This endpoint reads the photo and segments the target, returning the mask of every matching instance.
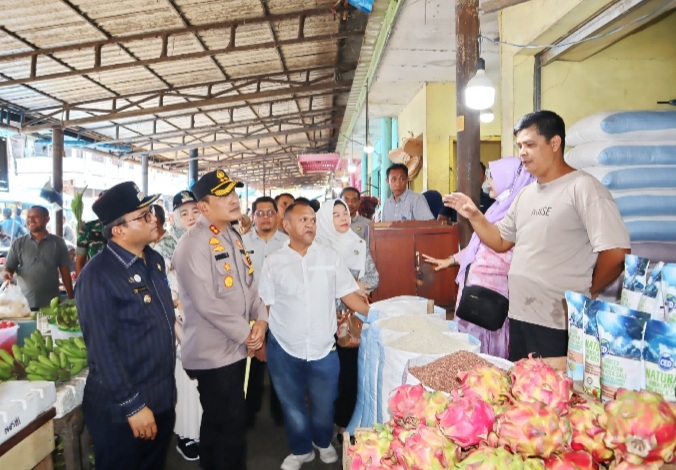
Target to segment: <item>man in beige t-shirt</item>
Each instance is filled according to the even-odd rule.
[[[571,289],[594,297],[621,274],[625,254],[630,252],[629,235],[609,191],[593,177],[566,164],[562,156],[565,143],[565,125],[561,117],[550,111],[540,111],[525,115],[514,128],[524,169],[536,176],[537,182],[524,188],[514,201],[507,214],[497,225],[490,224],[468,197],[460,192],[445,196],[443,201],[469,220],[481,240],[496,252],[503,252],[515,247],[509,274],[510,360],[519,360],[531,353],[545,357],[565,356],[567,351],[567,325],[564,292]]]

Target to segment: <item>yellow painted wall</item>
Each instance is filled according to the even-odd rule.
[[[398,131],[400,142],[405,138],[412,137],[422,137],[423,141],[423,164],[426,165],[427,157],[426,158],[427,145],[425,140],[426,136],[426,100],[427,90],[424,85],[398,116]],[[423,185],[425,166],[412,182],[411,189],[417,192],[424,192]]]
[[[556,61],[544,67],[542,72],[542,105],[544,109],[552,109],[562,116],[569,127],[581,118],[602,110],[617,109],[665,109],[665,105],[657,105],[656,101],[674,98],[676,94],[676,12],[653,25],[628,37],[582,62],[572,62]]]
[[[672,99],[676,80],[676,12],[669,16],[623,39],[612,46],[581,62],[556,61],[542,68],[542,108],[552,110],[561,115],[569,127],[578,120],[595,112],[612,109],[665,109],[656,104],[657,99]],[[500,16],[500,34],[503,41],[521,44],[527,43],[540,44],[550,43],[583,22],[609,1],[567,0],[532,0],[523,4],[503,10]],[[514,151],[513,126],[520,117],[533,110],[533,93],[534,49],[521,49],[507,45],[501,45],[502,123],[502,155],[511,155]],[[527,16],[538,21],[522,21]]]

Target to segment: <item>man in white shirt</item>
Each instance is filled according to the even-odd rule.
[[[253,229],[242,236],[245,247],[251,257],[254,268],[254,282],[259,283],[263,263],[269,254],[281,248],[284,244],[288,243],[289,237],[277,229],[277,206],[273,197],[263,196],[256,199],[252,206]],[[246,398],[248,427],[253,427],[255,423],[255,415],[260,411],[262,403],[265,373],[265,346],[251,359],[251,363]],[[270,413],[277,425],[281,425],[283,421],[280,405],[274,387],[270,386]]]
[[[469,221],[483,243],[496,252],[504,252],[514,247],[513,257],[508,276],[509,292],[510,342],[509,359],[513,361],[526,357],[531,353],[544,357],[558,357],[567,355],[567,327],[564,292],[570,290],[595,297],[622,273],[625,254],[630,252],[629,235],[610,193],[600,182],[587,173],[573,169],[564,161],[565,127],[563,119],[554,112],[544,110],[528,114],[517,123],[514,132],[524,169],[536,177],[538,182],[524,187],[514,201],[505,217],[496,225],[491,224],[467,195],[456,193],[445,196],[444,201]]]
[[[264,263],[259,286],[259,292],[269,311],[269,332],[267,348],[268,367],[283,409],[285,429],[292,454],[286,457],[281,466],[281,470],[299,470],[303,463],[312,461],[315,456],[313,447],[317,448],[323,463],[333,463],[339,458],[331,443],[333,431],[334,405],[338,389],[339,364],[334,338],[337,328],[335,299],[339,298],[350,308],[364,315],[368,314],[368,305],[358,294],[358,284],[335,250],[313,242],[316,234],[316,214],[307,202],[298,201],[287,208],[283,223],[290,238],[289,244],[268,256]]]
[[[392,194],[383,204],[381,212],[380,222],[387,222],[405,220],[434,220],[434,216],[432,213],[426,200],[422,195],[407,189],[408,179],[408,168],[403,164],[393,164],[386,171],[388,186],[389,184]]]

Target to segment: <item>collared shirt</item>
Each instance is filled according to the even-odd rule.
[[[3,242],[8,246],[10,245],[12,240],[16,239],[17,237],[22,236],[28,234],[28,230],[24,226],[20,224],[20,222],[13,218],[9,218],[3,220],[0,224],[2,231],[7,238]]]
[[[388,198],[383,205],[381,218],[381,222],[387,222],[405,220],[433,220],[434,218],[430,210],[428,203],[422,195],[407,189],[396,201],[393,195]]]
[[[288,245],[271,254],[264,262],[260,284],[260,293],[266,305],[270,306],[269,328],[282,347],[289,355],[308,361],[321,359],[329,353],[334,343],[334,335],[337,329],[335,300],[356,291],[358,286],[352,275],[336,251],[315,242],[309,248],[306,254],[302,256]]]
[[[29,234],[15,239],[10,248],[5,265],[18,274],[18,284],[27,299],[31,309],[35,309],[48,306],[52,298],[59,296],[59,267],[64,266],[69,269],[70,258],[64,239],[48,233],[39,242]]]
[[[164,259],[148,246],[144,250],[144,260],[124,249],[111,240],[103,251],[86,265],[78,279],[75,295],[80,322],[88,352],[89,374],[85,388],[83,410],[99,419],[126,422],[127,418],[147,406],[156,414],[172,409],[176,399],[176,392],[174,376],[175,356],[174,315],[171,296],[166,277]]]
[[[353,218],[351,220],[351,229],[365,241],[368,248],[369,240],[369,226],[374,222],[358,214]]]
[[[262,239],[258,234],[254,229],[243,235],[242,238],[245,246],[251,257],[254,267],[254,276],[256,283],[260,283],[260,276],[264,260],[273,252],[278,250],[283,246],[289,242],[289,236],[275,229],[272,238],[266,240]]]
[[[106,241],[102,233],[103,228],[101,222],[98,220],[94,220],[86,222],[82,225],[77,235],[76,254],[82,256],[86,256],[90,259],[104,248],[106,244]]]
[[[254,270],[250,257],[244,248],[240,235],[231,226],[219,231],[202,215],[196,223],[180,240],[174,252],[172,263],[178,276],[179,294],[185,313],[184,328],[184,339],[181,345],[181,358],[184,368],[199,370],[220,368],[246,358],[246,349],[244,343],[250,332],[250,320],[268,320],[267,311],[259,295],[253,275]]]

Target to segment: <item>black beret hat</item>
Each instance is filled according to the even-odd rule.
[[[173,198],[172,206],[174,211],[184,204],[193,202],[194,203],[198,202],[194,195],[191,191],[185,190],[176,194]]]
[[[245,186],[242,182],[231,180],[223,170],[219,169],[205,174],[193,185],[192,190],[197,200],[202,200],[205,196],[210,195],[220,197],[224,197],[231,193],[235,187],[241,187]]]
[[[160,195],[145,195],[133,181],[127,181],[114,186],[108,190],[93,203],[92,208],[104,226],[127,214],[148,206],[158,199]]]

